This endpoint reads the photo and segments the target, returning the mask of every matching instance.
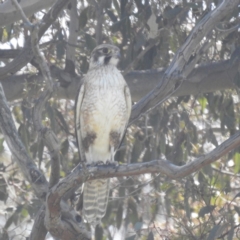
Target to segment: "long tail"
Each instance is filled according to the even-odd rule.
[[[85,183],[84,185],[83,194],[83,212],[86,219],[90,224],[96,226],[101,220],[105,214],[107,205],[108,204],[109,188],[109,179],[100,179],[98,180],[90,181]]]

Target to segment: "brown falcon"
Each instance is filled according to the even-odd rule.
[[[115,46],[107,44],[103,44],[98,46],[93,50],[91,55],[89,69],[84,79],[79,91],[76,103],[76,115],[75,119],[77,140],[81,159],[88,164],[114,162],[114,156],[120,144],[125,132],[131,112],[131,99],[129,89],[122,75],[116,66],[119,60],[120,54],[120,50]],[[84,184],[83,193],[83,212],[87,221],[93,225],[97,225],[105,214],[108,201],[109,189],[109,179],[98,179],[100,180],[89,181]]]

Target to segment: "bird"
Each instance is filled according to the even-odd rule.
[[[101,164],[114,163],[114,157],[121,143],[127,128],[131,112],[132,104],[130,92],[129,88],[123,76],[117,67],[120,57],[120,51],[117,46],[105,43],[100,45],[93,49],[90,58],[88,71],[83,80],[78,93],[75,105],[75,125],[78,148],[81,160],[88,165],[103,163]],[[93,226],[98,225],[105,214],[108,202],[109,192],[109,179],[99,179],[85,182],[83,188],[83,215],[87,222]]]

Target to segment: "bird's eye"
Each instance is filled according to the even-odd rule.
[[[103,48],[102,51],[104,54],[109,54],[111,51],[107,48]]]

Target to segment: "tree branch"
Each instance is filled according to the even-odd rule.
[[[178,166],[173,164],[165,159],[155,160],[147,162],[122,165],[115,166],[113,165],[99,165],[92,167],[88,167],[89,172],[84,172],[80,164],[66,177],[50,190],[50,194],[47,198],[55,196],[55,201],[59,201],[59,200],[66,192],[75,187],[87,181],[103,178],[117,177],[138,175],[148,173],[160,173],[166,175],[172,179],[176,179],[185,177],[199,170],[204,166],[208,165],[216,161],[228,153],[232,150],[240,146],[240,130],[238,132],[218,146],[213,151],[198,158],[182,166]]]
[[[5,66],[0,68],[0,79],[4,79],[7,75],[16,73],[19,70],[27,64],[33,57],[33,53],[31,48],[30,39],[29,39],[26,44],[26,45],[20,53],[13,61],[9,63]],[[39,39],[41,38],[50,25],[54,22],[58,15],[66,5],[69,1],[70,0],[58,0],[58,1],[49,11],[43,18],[42,21],[44,24],[40,27],[39,32]]]
[[[234,8],[238,6],[240,0],[224,0],[217,8],[210,12],[198,23],[182,46],[177,52],[172,62],[165,72],[162,80],[156,87],[137,103],[133,108],[130,120],[131,123],[138,118],[141,114],[147,111],[153,107],[159,104],[166,99],[170,97],[174,93],[181,83],[179,80],[179,75],[181,76],[183,81],[187,78],[189,73],[191,72],[190,65],[190,57],[196,54],[196,50],[203,39],[216,25],[219,21],[232,12]],[[194,67],[191,65],[192,69]]]
[[[172,95],[172,97],[190,95],[198,95],[204,93],[227,89],[235,88],[234,79],[238,72],[238,68],[240,61],[240,55],[238,51],[230,58],[232,59],[215,63],[211,63],[196,67],[189,76],[182,84]],[[26,94],[30,97],[35,97],[42,87],[43,83],[43,77],[40,75],[24,74],[9,77],[1,81],[8,101],[11,101],[23,98]],[[138,101],[157,86],[158,83],[162,81],[166,69],[154,69],[156,70],[133,71],[127,74],[125,77],[131,92],[132,99],[135,103]],[[52,65],[51,70],[51,75],[60,81],[60,86],[57,86],[56,96],[60,99],[70,99],[74,100],[80,85],[81,77],[76,75],[75,77],[68,73]],[[65,81],[70,84],[66,87],[61,87],[66,86]],[[63,84],[61,84],[62,80]]]
[[[21,15],[20,12],[16,12],[16,10],[12,3],[12,1],[4,1],[4,2],[0,4],[0,26],[3,26],[11,24],[16,21],[18,21],[21,19]],[[21,0],[19,3],[24,12],[27,16],[30,16],[36,12],[42,10],[42,9],[46,9],[52,6],[52,4],[57,0]]]
[[[164,174],[173,179],[183,178],[199,170],[203,167],[214,162],[232,150],[240,145],[240,130],[238,132],[209,153],[198,158],[182,166],[177,166],[164,159],[157,160],[141,163],[129,164],[116,166],[112,165],[99,165],[92,167],[88,167],[89,172],[85,172],[80,164],[66,177],[51,189],[47,197],[47,208],[48,210],[45,219],[47,218],[52,229],[52,232],[57,234],[53,236],[59,237],[59,233],[58,228],[59,226],[64,229],[65,239],[83,239],[81,238],[69,238],[77,234],[79,229],[74,228],[73,235],[70,235],[68,226],[64,225],[60,220],[59,214],[61,207],[60,205],[62,197],[70,190],[76,188],[86,181],[103,178],[118,177],[138,175],[148,173],[159,173]],[[81,233],[88,237],[90,233],[80,230]]]
[[[8,146],[24,176],[32,185],[36,195],[40,198],[43,199],[48,191],[48,183],[43,174],[39,170],[28,154],[22,142],[19,137],[18,133],[13,121],[11,112],[7,103],[1,84],[0,85],[0,127]]]

